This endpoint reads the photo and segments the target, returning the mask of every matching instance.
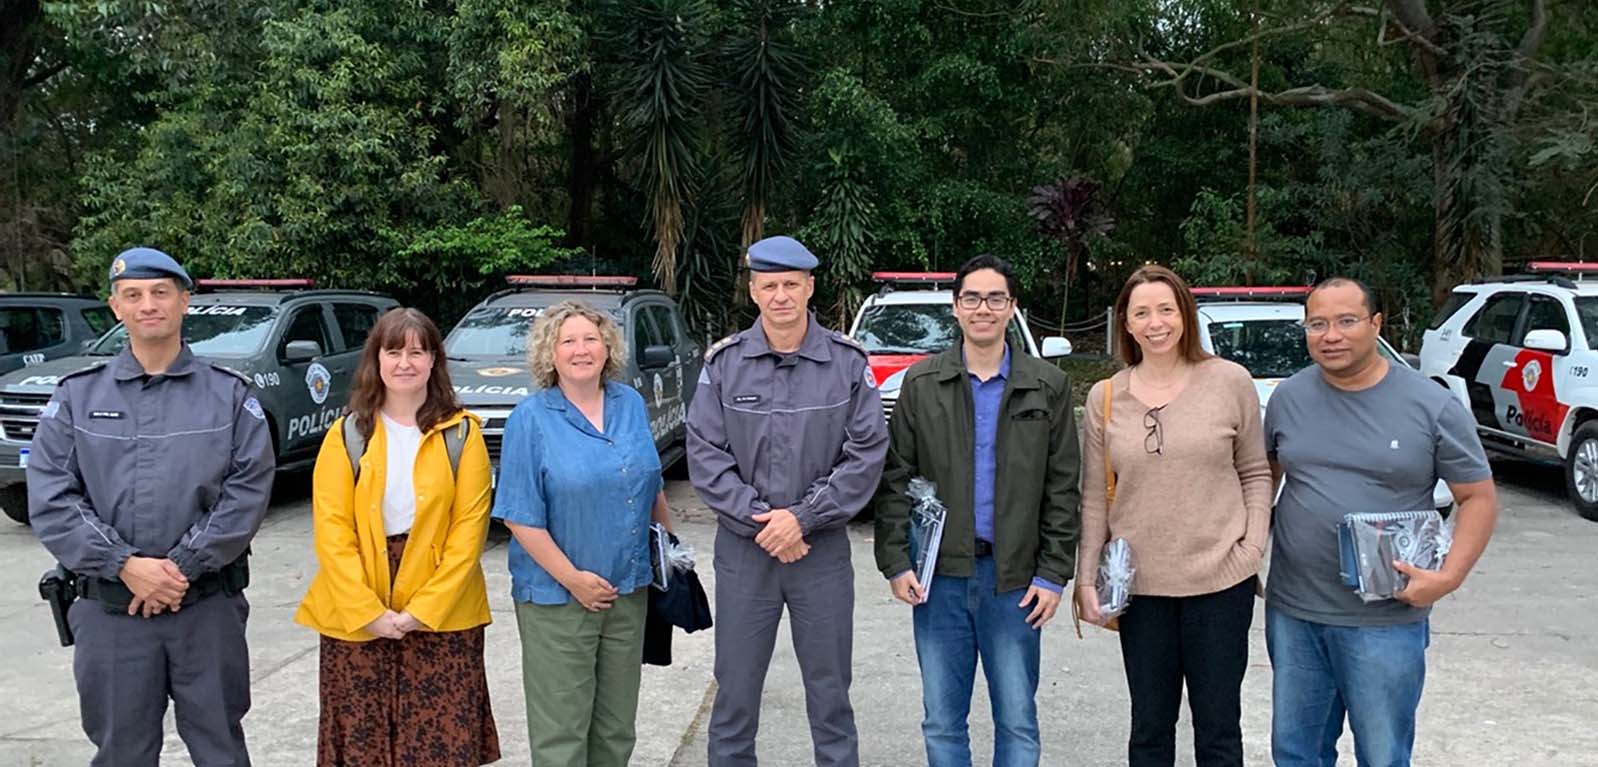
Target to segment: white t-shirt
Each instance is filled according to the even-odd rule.
[[[422,435],[418,427],[401,425],[380,413],[383,421],[387,446],[386,465],[386,482],[383,495],[382,508],[385,536],[391,536],[407,533],[413,525],[416,508],[413,474]]]

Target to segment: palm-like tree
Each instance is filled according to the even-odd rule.
[[[615,106],[627,144],[627,156],[638,163],[643,189],[649,202],[651,222],[657,247],[652,267],[658,283],[668,293],[676,295],[679,250],[684,236],[684,210],[693,197],[700,170],[699,158],[702,151],[703,98],[707,85],[705,55],[708,12],[703,0],[629,0],[610,4],[610,49],[619,52]]]
[[[1090,239],[1107,236],[1116,227],[1114,218],[1095,198],[1101,187],[1097,182],[1081,177],[1071,177],[1033,188],[1027,202],[1029,213],[1037,223],[1039,233],[1057,241],[1064,247],[1067,255],[1066,267],[1061,274],[1061,327],[1065,324],[1068,292],[1080,263],[1088,251]]]
[[[749,244],[763,237],[766,211],[777,176],[782,172],[794,149],[793,117],[796,112],[803,67],[803,57],[792,36],[793,24],[804,8],[793,0],[733,0],[733,26],[723,50],[730,100],[737,122],[733,142],[740,156],[739,176],[744,202],[741,226],[741,256]]]

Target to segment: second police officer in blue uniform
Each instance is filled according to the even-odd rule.
[[[750,290],[761,316],[753,326],[711,347],[687,419],[688,464],[692,483],[719,521],[714,553],[716,605],[714,674],[718,685],[709,726],[708,762],[711,767],[754,765],[761,695],[784,606],[789,610],[795,651],[803,677],[816,765],[853,767],[858,764],[858,738],[850,700],[854,587],[847,524],[869,501],[878,485],[888,443],[880,398],[863,349],[848,337],[821,327],[808,310],[817,259],[795,239],[778,236],[749,246]]]
[[[135,248],[118,255],[110,269],[111,308],[127,330],[128,346],[112,359],[64,377],[41,415],[27,470],[30,522],[41,542],[76,579],[78,597],[67,616],[76,639],[74,669],[84,730],[98,750],[90,766],[153,767],[158,764],[168,698],[175,704],[177,728],[197,767],[246,767],[249,763],[241,722],[250,705],[249,658],[244,634],[248,605],[241,591],[247,582],[246,551],[267,510],[275,464],[266,416],[243,376],[195,358],[181,335],[192,281],[172,257],[151,248]]]

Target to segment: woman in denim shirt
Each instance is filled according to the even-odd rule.
[[[544,310],[533,325],[528,362],[538,389],[514,409],[506,426],[494,517],[502,520],[513,534],[509,563],[522,649],[523,680],[533,764],[567,767],[626,765],[633,749],[650,566],[648,546],[650,518],[670,526],[660,467],[643,397],[634,389],[614,380],[623,369],[625,348],[614,320],[581,302],[566,301]]]

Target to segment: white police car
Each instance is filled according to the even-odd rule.
[[[1192,290],[1198,300],[1199,338],[1205,350],[1246,367],[1254,380],[1263,414],[1273,391],[1282,380],[1313,364],[1309,354],[1302,324],[1306,307],[1301,303],[1312,289],[1308,287],[1235,287],[1197,287]],[[1454,501],[1446,483],[1439,481],[1434,489],[1433,502],[1439,511],[1450,512]],[[1408,362],[1383,339],[1378,338],[1378,352],[1392,364],[1409,366]]]
[[[886,417],[891,415],[902,383],[904,371],[916,362],[947,349],[959,340],[960,329],[953,312],[953,292],[939,285],[952,285],[956,277],[955,272],[875,272],[871,279],[883,285],[877,293],[867,298],[855,316],[849,335],[866,349],[869,364],[878,384]],[[1040,351],[1028,326],[1024,310],[1017,309],[1007,329],[1007,338],[1011,347],[1036,357],[1056,358],[1071,354],[1071,344],[1063,337],[1045,337]]]
[[[1421,352],[1421,371],[1452,391],[1470,408],[1486,447],[1503,454],[1563,462],[1568,494],[1581,515],[1598,522],[1598,382],[1593,379],[1598,360],[1598,264],[1535,262],[1528,265],[1529,274],[1509,276],[1456,287],[1428,325]]]

